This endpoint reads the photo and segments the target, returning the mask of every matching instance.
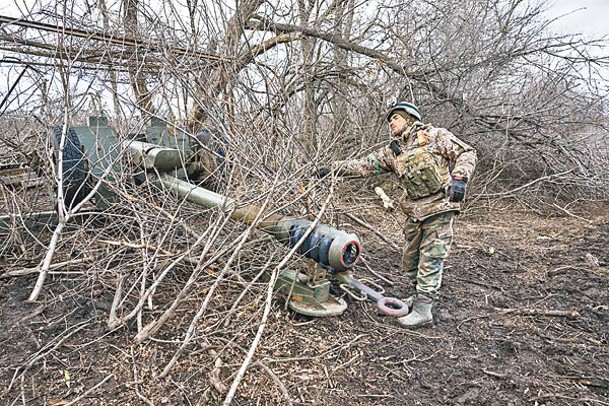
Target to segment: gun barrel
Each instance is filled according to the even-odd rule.
[[[186,157],[184,152],[174,148],[165,147],[141,141],[125,141],[123,144],[131,154],[136,164],[146,169],[155,169],[161,171],[173,170],[173,169],[181,167],[184,163]]]
[[[299,253],[334,271],[340,272],[353,268],[360,259],[361,245],[357,236],[324,224],[318,224],[312,229],[299,248]],[[252,225],[260,215],[261,210],[258,206],[252,205],[239,206],[235,200],[228,197],[171,176],[164,174],[160,178],[161,184],[167,189],[173,191],[186,200],[197,205],[208,208],[220,208],[229,213],[232,219]],[[309,220],[286,217],[275,214],[261,218],[257,223],[257,227],[272,235],[278,240],[292,247],[296,245],[303,237],[312,224]]]

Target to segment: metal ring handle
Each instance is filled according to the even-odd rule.
[[[377,307],[380,313],[390,316],[399,317],[407,315],[409,311],[409,309],[407,305],[399,299],[390,297],[381,297],[377,302]]]

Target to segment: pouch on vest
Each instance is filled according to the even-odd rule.
[[[449,179],[448,169],[440,167],[426,146],[406,150],[398,159],[403,173],[401,177],[408,196],[414,200],[429,196],[440,192]]]

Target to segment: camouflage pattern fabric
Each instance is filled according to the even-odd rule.
[[[411,280],[415,283],[417,291],[435,300],[442,281],[443,263],[449,252],[453,237],[453,224],[455,216],[460,211],[460,203],[450,202],[446,192],[449,188],[452,177],[459,176],[466,179],[470,179],[474,171],[477,159],[475,150],[445,129],[433,127],[416,121],[412,126],[406,129],[396,141],[402,153],[396,153],[388,145],[361,159],[332,162],[332,173],[343,176],[357,176],[364,177],[392,172],[400,178],[404,191],[399,201],[401,207],[409,217],[404,227],[404,236],[407,243],[403,256],[403,268]],[[427,164],[432,168],[424,168]]]
[[[404,236],[407,243],[403,255],[403,269],[416,286],[417,291],[431,298],[436,299],[442,281],[443,263],[449,253],[453,237],[453,224],[456,212],[445,212],[427,218],[423,221],[408,220],[404,228]]]
[[[387,146],[383,147],[364,158],[344,161],[334,161],[331,166],[333,173],[342,176],[355,176],[366,177],[390,172],[394,173],[404,181],[405,171],[404,164],[399,157],[404,154],[408,154],[420,147],[422,134],[426,144],[425,148],[431,155],[442,172],[449,173],[453,176],[459,176],[470,179],[474,171],[476,163],[476,154],[474,149],[459,139],[448,130],[427,125],[416,121],[411,127],[407,128],[397,142],[403,154],[397,155]],[[450,186],[450,175],[443,179],[444,184],[440,191],[425,197],[414,199],[409,198],[409,193],[405,190],[400,200],[400,205],[404,211],[410,218],[420,221],[439,213],[454,211],[458,212],[460,208],[460,203],[449,202],[448,196],[444,191]]]

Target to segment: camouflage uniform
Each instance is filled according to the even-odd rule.
[[[364,177],[391,172],[398,176],[404,189],[400,205],[409,218],[403,230],[407,244],[404,250],[403,265],[404,270],[417,286],[417,291],[435,299],[440,287],[444,260],[448,255],[452,241],[454,216],[460,211],[460,203],[449,201],[448,192],[452,177],[458,176],[465,179],[471,178],[476,165],[476,154],[474,149],[454,136],[450,131],[417,122],[406,129],[396,141],[402,153],[397,153],[389,146],[385,146],[364,158],[344,161],[336,161],[331,164],[333,173],[344,176],[359,176]]]

